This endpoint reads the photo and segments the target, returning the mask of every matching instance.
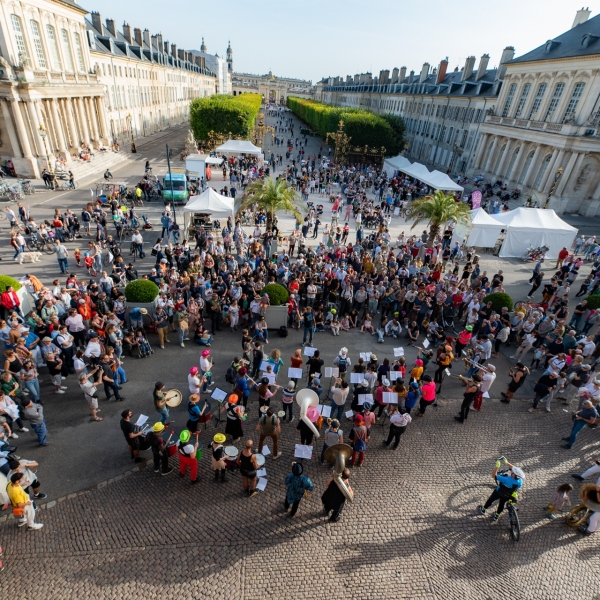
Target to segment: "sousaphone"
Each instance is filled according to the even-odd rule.
[[[324,455],[326,461],[334,465],[333,472],[333,480],[349,502],[352,502],[354,497],[342,479],[342,474],[346,466],[346,461],[352,456],[353,450],[348,444],[335,444],[327,448]]]

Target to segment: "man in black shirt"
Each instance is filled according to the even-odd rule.
[[[533,407],[528,410],[532,414],[542,399],[547,397],[556,387],[557,381],[557,373],[551,370],[550,373],[542,375],[534,387],[535,396],[533,402]],[[547,405],[546,412],[551,412]]]
[[[112,367],[112,362],[110,358],[106,353],[101,358],[100,366],[102,370],[102,380],[107,401],[111,399],[111,391],[113,392],[116,400],[122,402],[125,398],[119,394],[119,387],[115,382]]]
[[[131,457],[136,463],[143,462],[143,458],[139,457],[140,444],[143,433],[140,431],[136,433],[136,427],[130,420],[133,414],[131,410],[126,410],[121,413],[122,420],[121,418],[120,426],[128,445]]]
[[[314,353],[313,357],[309,357],[307,361],[308,373],[308,380],[311,381],[314,374],[315,375],[320,378],[321,376],[321,370],[325,362],[320,358],[320,353],[317,349]]]

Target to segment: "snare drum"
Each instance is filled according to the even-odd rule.
[[[259,468],[261,468],[265,465],[266,459],[264,455],[259,453],[255,454],[255,455],[257,462]]]
[[[182,395],[180,391],[175,389],[173,389],[166,392],[165,395],[166,405],[171,408],[177,407],[182,401]]]
[[[278,411],[277,416],[280,418],[284,418],[286,415],[286,411],[282,410],[280,411]]]
[[[237,467],[236,462],[237,458],[239,454],[239,450],[233,446],[228,446],[224,448],[225,455],[224,458],[226,464],[226,468],[232,470]]]
[[[205,400],[204,404],[205,408],[204,413],[200,415],[200,416],[197,422],[201,424],[209,422],[211,417],[211,406],[209,402]]]
[[[170,442],[168,446],[167,447],[167,453],[169,457],[175,456],[177,454],[177,450],[178,450],[175,442]]]

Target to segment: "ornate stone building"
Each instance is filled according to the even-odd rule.
[[[503,87],[493,112],[488,115],[481,128],[482,138],[473,167],[473,172],[481,172],[487,177],[507,182],[510,188],[517,187],[536,198],[541,206],[546,204],[557,212],[578,212],[587,216],[600,215],[600,15],[588,20],[590,10],[583,9],[578,12],[571,29],[528,53],[508,63]]]
[[[0,15],[0,158],[13,160],[18,174],[37,176],[46,163],[46,157],[59,154],[68,159],[83,143],[94,146],[111,143],[114,138],[122,142],[129,140],[132,127],[136,136],[142,136],[187,119],[189,102],[193,97],[216,93],[216,79],[203,60],[164,41],[162,37],[124,25],[122,32],[118,32],[112,19],[103,23],[98,13],[92,13],[90,20],[86,20],[87,11],[72,0],[13,0],[2,4]]]
[[[283,105],[285,104],[287,96],[292,95],[304,97],[313,97],[313,91],[312,81],[274,76],[271,71],[265,75],[258,75],[243,73],[234,73],[232,79],[233,96],[245,93],[253,93],[260,94],[265,102],[272,102]]]

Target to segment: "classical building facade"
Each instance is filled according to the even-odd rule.
[[[381,71],[378,78],[369,73],[324,79],[316,85],[316,99],[333,105],[365,108],[378,113],[388,113],[403,116],[406,126],[407,149],[404,153],[409,159],[430,165],[438,170],[462,174],[467,171],[477,150],[480,129],[488,109],[495,104],[501,86],[506,64],[514,55],[514,49],[508,46],[503,52],[499,68],[488,69],[490,55],[484,54],[476,68],[475,56],[468,57],[463,68],[448,72],[448,59],[443,59],[436,68],[425,62],[420,72],[410,71],[407,75],[407,67]]]
[[[494,108],[481,126],[481,140],[473,168],[473,172],[481,172],[487,177],[507,182],[510,187],[519,187],[527,195],[531,194],[542,205],[547,205],[558,212],[578,212],[587,216],[600,215],[600,15],[588,20],[590,10],[583,9],[578,12],[571,29],[543,45],[508,63],[503,87]]]
[[[265,75],[259,75],[243,73],[233,73],[232,82],[233,96],[245,93],[253,93],[260,94],[263,98],[265,102],[272,102],[283,105],[288,95],[292,95],[306,97],[312,97],[314,93],[312,82],[313,81],[273,76],[272,71]]]
[[[17,0],[3,3],[0,13],[0,158],[12,160],[19,175],[38,176],[48,156],[61,155],[68,159],[83,144],[94,146],[111,143],[115,139],[123,143],[130,139],[132,129],[135,136],[142,136],[187,119],[190,99],[213,94],[218,90],[216,75],[206,65],[206,61],[163,40],[161,35],[151,35],[147,30],[131,29],[126,23],[120,33],[111,19],[103,22],[98,12],[85,19],[88,12],[72,0]]]

